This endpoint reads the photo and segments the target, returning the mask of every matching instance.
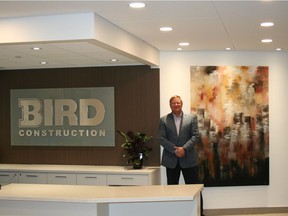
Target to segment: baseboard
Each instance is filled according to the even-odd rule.
[[[288,213],[288,207],[262,207],[260,208],[243,208],[225,209],[205,209],[204,212],[205,216],[229,215],[233,215],[252,214],[260,214],[279,213]]]

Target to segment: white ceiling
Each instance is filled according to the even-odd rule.
[[[237,51],[275,51],[279,46],[285,53],[288,49],[288,27],[287,23],[288,17],[288,1],[203,1],[145,1],[146,7],[142,9],[132,9],[128,7],[129,1],[0,1],[0,20],[23,17],[34,17],[46,15],[51,15],[85,13],[95,13],[161,51],[176,51],[179,42],[189,42],[190,46],[182,48],[186,51],[222,51],[228,46]],[[103,66],[110,65],[127,65],[144,64],[132,58],[100,47],[86,41],[70,41],[56,42],[46,41],[31,43],[3,43],[0,39],[0,70],[13,69],[68,67]],[[266,28],[260,27],[260,22],[271,21],[275,23],[274,27]],[[159,27],[168,26],[174,27],[172,32],[160,32]],[[263,38],[271,38],[274,42],[267,44],[260,43]],[[41,52],[35,52],[30,49],[33,45],[42,47]],[[115,63],[109,61],[110,58],[116,58],[120,60]],[[39,61],[48,61],[48,65],[40,65]]]

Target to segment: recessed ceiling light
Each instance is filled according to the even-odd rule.
[[[42,49],[39,47],[33,47],[31,48],[35,51],[38,51]]]
[[[41,65],[45,65],[49,63],[45,61],[41,61],[40,63]]]
[[[109,60],[112,62],[117,62],[119,60],[114,58]]]
[[[179,51],[181,51],[183,49],[180,47],[176,49]]]
[[[174,30],[171,28],[173,27],[162,27],[161,26],[160,31],[165,31],[165,32]]]
[[[140,2],[132,2],[134,3],[130,3],[129,6],[132,8],[144,8],[146,5],[144,3]]]
[[[232,48],[229,47],[225,48],[225,50],[232,50],[230,49]]]
[[[276,48],[276,51],[282,51],[282,48]]]
[[[272,22],[264,22],[260,24],[262,27],[269,27],[274,26],[274,23]]]
[[[272,41],[272,39],[262,39],[262,43],[271,43]]]
[[[183,42],[179,43],[179,46],[189,46],[189,43],[187,42]]]

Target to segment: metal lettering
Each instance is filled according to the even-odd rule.
[[[105,115],[105,107],[102,101],[98,99],[79,99],[79,105],[72,99],[55,99],[53,104],[53,99],[44,99],[42,103],[38,98],[20,98],[18,101],[18,105],[21,110],[22,114],[21,119],[19,119],[19,127],[22,128],[34,127],[47,126],[61,126],[65,125],[74,126],[95,126],[100,124],[104,121]]]
[[[105,113],[105,109],[104,105],[101,100],[95,99],[80,99],[79,103],[80,105],[80,125],[83,126],[99,125],[104,119]]]
[[[72,126],[76,126],[78,125],[77,121],[77,117],[76,113],[77,109],[77,104],[74,100],[70,99],[55,99],[55,125],[58,126],[63,126],[64,118],[65,117],[67,117],[68,123],[68,125]]]
[[[20,128],[25,127],[39,127],[42,123],[42,121],[43,117],[41,112],[42,110],[42,105],[40,100],[36,98],[34,100],[33,98],[29,99],[21,99],[21,97],[18,101],[18,105],[21,109],[22,113],[22,117],[23,118],[19,119],[19,126]]]

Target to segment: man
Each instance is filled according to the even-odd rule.
[[[172,112],[162,117],[161,116],[159,127],[159,141],[163,148],[162,160],[161,164],[166,167],[167,184],[172,185],[179,184],[180,175],[182,171],[182,173],[184,180],[186,184],[199,184],[198,173],[198,159],[197,152],[195,147],[199,142],[200,139],[199,135],[197,117],[194,115],[184,114],[182,110],[183,104],[182,100],[180,96],[175,95],[170,98],[170,107]],[[201,196],[201,214],[203,214],[202,194]]]

